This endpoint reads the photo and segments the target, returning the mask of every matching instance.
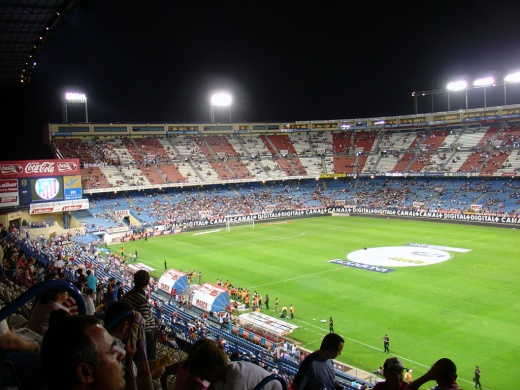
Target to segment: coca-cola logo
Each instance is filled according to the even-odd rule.
[[[77,170],[77,165],[73,162],[61,162],[63,163],[58,163],[58,169],[60,172],[69,171],[73,171]]]
[[[4,175],[9,175],[20,174],[23,172],[23,168],[21,165],[17,164],[8,164],[6,165],[1,165],[0,168],[0,172]]]
[[[52,174],[54,173],[54,169],[55,163],[53,162],[48,162],[38,163],[34,162],[36,163],[28,163],[25,168],[25,172],[28,174],[41,173],[47,173]]]

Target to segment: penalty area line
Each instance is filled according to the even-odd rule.
[[[192,235],[194,236],[206,234],[215,233],[222,231],[222,229],[218,229],[214,230],[206,231],[195,233]]]

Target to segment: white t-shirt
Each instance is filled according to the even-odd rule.
[[[251,390],[264,378],[272,374],[256,364],[245,361],[238,361],[236,362],[230,362],[226,369],[225,380],[221,382],[217,382],[214,384],[215,390]],[[278,380],[272,380],[262,389],[269,390],[281,390],[282,386]]]

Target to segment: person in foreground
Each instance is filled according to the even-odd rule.
[[[194,376],[189,372],[188,367],[194,355],[197,356],[198,352],[197,353],[198,348],[204,347],[207,343],[204,341],[194,343],[192,347],[190,348],[186,359],[174,363],[166,366],[164,373],[160,376],[160,381],[162,389],[168,389],[168,378],[171,374],[176,376],[174,390],[204,390],[209,389],[210,383],[202,380]]]
[[[0,380],[2,388],[9,386],[13,387],[17,385],[17,379],[21,386],[25,388],[38,389],[43,389],[42,376],[40,353],[40,344],[36,341],[31,341],[27,340],[11,330],[8,326],[7,320],[3,319],[0,323],[0,360],[12,362],[14,371],[9,370],[4,363],[0,368]]]
[[[328,333],[322,340],[320,349],[311,353],[302,361],[291,385],[292,390],[320,390],[325,389],[330,390],[343,388],[335,379],[335,373],[333,364],[333,360],[342,352],[344,344],[344,339],[336,333]]]
[[[131,304],[125,301],[116,301],[107,307],[104,319],[105,329],[114,337],[120,348],[125,349],[126,355],[123,364],[125,373],[126,389],[132,389],[137,388],[140,390],[153,389],[153,379],[161,376],[164,371],[164,366],[160,360],[147,360],[144,330],[144,321],[140,313],[133,310]]]
[[[385,381],[379,382],[374,385],[373,390],[402,390],[407,384],[403,378],[403,373],[404,367],[400,361],[397,357],[387,358],[383,366],[383,376],[385,377]]]
[[[438,384],[432,389],[437,390],[458,390],[460,388],[456,382],[457,376],[457,370],[454,362],[447,358],[441,358],[433,364],[433,365],[426,373],[409,384],[403,389],[408,390],[416,390],[425,383],[429,381],[435,380]]]
[[[79,315],[75,316],[67,316],[52,323],[43,337],[41,355],[44,379],[49,390],[77,389],[114,390],[122,390],[125,386],[124,374],[121,363],[125,355],[125,351],[118,347],[116,341],[105,329],[97,317],[86,315]]]
[[[252,389],[266,377],[272,374],[258,365],[251,362],[241,361],[229,362],[227,355],[221,346],[215,341],[208,339],[201,339],[192,346],[194,352],[189,354],[190,355],[186,362],[188,371],[194,376],[206,381],[210,382],[214,390],[235,390]],[[280,382],[273,380],[265,385],[262,389],[269,390],[281,390],[282,386]]]

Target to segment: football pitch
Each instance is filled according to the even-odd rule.
[[[328,317],[333,316],[335,332],[345,337],[345,347],[337,360],[370,372],[380,367],[388,356],[383,353],[383,335],[390,336],[390,356],[398,356],[406,367],[413,369],[413,378],[420,376],[439,358],[447,357],[457,363],[460,387],[473,388],[472,378],[475,366],[479,365],[482,372],[481,382],[485,389],[512,389],[516,387],[520,349],[520,260],[519,255],[520,229],[367,217],[317,217],[285,221],[255,222],[254,226],[219,228],[164,236],[123,244],[126,253],[138,251],[139,261],[156,269],[155,276],[161,277],[166,259],[168,269],[202,272],[204,282],[216,283],[217,278],[270,297],[270,310],[266,313],[275,316],[274,301],[278,297],[280,307],[294,305],[296,318],[288,321],[300,326],[291,336],[310,351],[318,348],[322,338],[328,331]],[[118,251],[122,244],[112,245],[112,250]],[[434,382],[429,382],[423,388],[431,388]]]

